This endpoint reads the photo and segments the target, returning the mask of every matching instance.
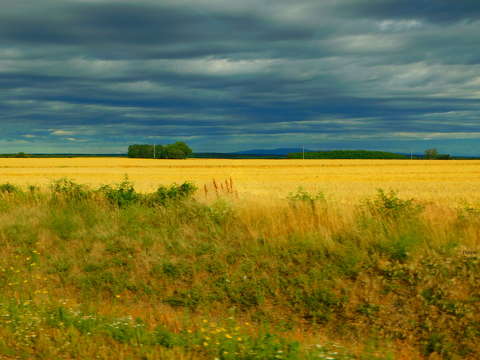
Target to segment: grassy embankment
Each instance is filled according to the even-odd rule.
[[[0,187],[0,358],[23,358],[208,359],[474,359],[480,352],[480,262],[479,257],[480,209],[470,206],[456,209],[399,198],[395,194],[381,192],[354,206],[340,207],[321,196],[299,191],[283,201],[265,204],[237,200],[231,181],[203,190],[219,194],[219,199],[207,204],[193,198],[193,188],[188,184],[163,188],[154,194],[139,195],[128,182],[94,191],[64,180],[54,184],[48,193],[32,188],[22,190],[8,183]]]

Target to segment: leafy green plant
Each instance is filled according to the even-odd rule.
[[[404,200],[399,198],[396,192],[392,190],[387,193],[383,189],[378,189],[377,196],[373,199],[366,200],[364,204],[370,213],[374,215],[386,218],[390,218],[397,219],[401,217],[409,217],[417,215],[423,210],[423,206],[415,201],[414,199],[410,199]]]
[[[191,198],[198,188],[193,184],[189,182],[185,182],[179,185],[175,184],[168,186],[160,186],[155,193],[147,197],[147,202],[151,202],[161,204],[163,205],[169,202],[185,200]]]
[[[125,176],[124,180],[118,184],[113,186],[107,185],[102,186],[99,190],[105,197],[110,203],[120,207],[124,207],[137,202],[141,197],[135,190],[133,183],[129,181],[128,177]]]
[[[315,194],[312,194],[308,192],[302,187],[298,187],[297,191],[294,193],[290,193],[287,197],[287,199],[293,202],[300,201],[307,202],[324,201],[325,199],[325,195],[321,192],[320,191]]]
[[[78,184],[71,180],[67,178],[62,178],[55,181],[51,184],[51,190],[53,198],[57,199],[61,198],[65,200],[84,200],[90,197],[92,193],[90,189],[84,185]]]
[[[6,184],[0,184],[0,193],[18,193],[21,191],[18,187],[14,185],[9,183],[4,183]]]

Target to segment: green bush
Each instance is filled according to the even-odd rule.
[[[312,194],[308,192],[302,187],[298,187],[297,191],[294,193],[290,193],[287,197],[287,199],[293,202],[300,201],[308,202],[321,201],[325,200],[325,195],[321,192],[320,191],[315,194]]]
[[[107,185],[102,186],[99,190],[111,204],[122,207],[135,203],[140,199],[140,195],[136,192],[133,183],[130,182],[126,176],[122,182],[118,184],[113,186]]]
[[[131,183],[126,177],[122,182],[114,186],[106,185],[102,186],[99,191],[110,203],[119,207],[125,207],[132,204],[147,205],[147,206],[164,205],[181,202],[182,201],[191,198],[197,189],[192,183],[186,182],[180,185],[175,184],[168,186],[160,186],[155,193],[147,194],[143,194],[137,193],[132,182]]]
[[[398,197],[396,192],[392,190],[388,193],[381,189],[378,189],[377,196],[373,199],[366,200],[364,204],[370,213],[375,216],[379,216],[383,218],[390,218],[397,219],[401,217],[409,217],[417,215],[423,210],[423,206],[412,199],[404,200]]]
[[[9,183],[4,183],[6,184],[0,184],[0,193],[18,193],[21,191],[18,187],[14,185]]]
[[[91,191],[87,186],[78,184],[71,180],[67,178],[61,178],[61,179],[54,181],[51,186],[52,195],[55,200],[61,198],[65,200],[84,200],[88,198],[92,195]]]
[[[158,188],[157,191],[148,198],[147,197],[147,201],[152,201],[153,203],[166,204],[167,202],[183,200],[191,198],[197,189],[195,185],[189,182],[184,182],[182,185],[173,184],[168,187],[163,185]]]

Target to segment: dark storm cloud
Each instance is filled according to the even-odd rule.
[[[467,142],[480,137],[480,41],[480,6],[477,1],[309,0],[296,1],[272,0],[234,2],[230,0],[141,0],[133,2],[106,0],[31,1],[18,0],[0,11],[0,120],[2,127],[0,151],[123,151],[130,142],[166,142],[182,138],[197,150],[222,151],[254,147],[280,147],[304,144],[310,147],[335,146],[349,147],[361,145],[370,148],[391,142],[401,151],[401,144],[414,142],[419,151],[430,138],[457,151],[480,153]],[[463,151],[458,141],[466,143]]]
[[[382,19],[389,18],[403,19],[408,18],[424,19],[433,22],[444,22],[465,21],[478,20],[480,17],[480,7],[477,0],[460,0],[456,1],[448,0],[405,0],[401,1],[395,0],[348,0],[343,2],[339,7],[347,13],[353,16],[363,16]]]

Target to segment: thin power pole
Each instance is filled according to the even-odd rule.
[[[155,145],[154,143],[153,145],[153,158],[155,159],[156,158]]]
[[[305,159],[305,155],[304,146],[302,146],[302,150],[303,160]]]

